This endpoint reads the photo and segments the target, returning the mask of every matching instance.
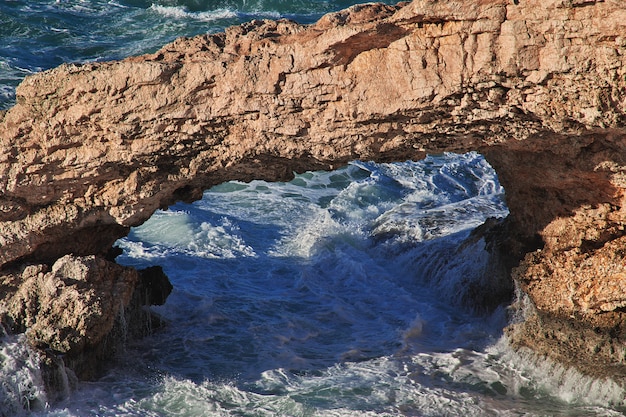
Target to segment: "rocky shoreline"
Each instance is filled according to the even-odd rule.
[[[199,200],[204,189],[228,180],[282,180],[304,170],[333,169],[352,160],[400,161],[421,158],[427,153],[479,151],[493,164],[505,189],[510,216],[491,240],[493,250],[503,256],[515,282],[533,305],[525,321],[511,325],[507,331],[513,346],[527,347],[594,376],[623,379],[626,371],[626,207],[626,10],[618,0],[416,0],[394,6],[367,4],[327,15],[314,25],[304,26],[288,21],[254,21],[216,34],[179,39],[155,53],[114,62],[67,65],[26,78],[17,89],[17,105],[0,115],[0,321],[13,332],[25,332],[30,344],[52,359],[61,353],[79,378],[88,378],[97,360],[111,352],[122,321],[142,329],[149,318],[142,305],[163,303],[171,288],[161,271],[140,272],[114,263],[114,242],[150,217],[155,210],[178,201]],[[48,385],[55,385],[52,371]]]

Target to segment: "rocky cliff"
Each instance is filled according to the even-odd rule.
[[[28,78],[17,88],[17,104],[0,116],[0,315],[16,331],[25,331],[33,345],[76,358],[99,346],[131,302],[139,277],[136,271],[115,264],[110,250],[114,241],[173,201],[198,199],[205,188],[229,180],[285,180],[295,171],[333,168],[355,159],[386,161],[422,158],[426,153],[480,151],[495,168],[506,190],[511,216],[500,226],[495,248],[506,255],[516,283],[531,303],[525,321],[509,326],[508,335],[514,346],[525,346],[595,374],[624,377],[626,353],[626,198],[626,8],[621,0],[416,0],[394,6],[370,4],[327,15],[314,25],[303,26],[287,21],[255,21],[215,34],[177,40],[153,54],[112,62],[63,66]]]

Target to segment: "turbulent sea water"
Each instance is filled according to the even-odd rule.
[[[474,283],[489,279],[494,271],[480,241],[462,244],[472,229],[488,218],[507,216],[503,190],[494,172],[479,154],[429,156],[425,161],[390,164],[355,162],[334,172],[308,172],[287,183],[225,183],[206,191],[202,200],[192,204],[178,204],[158,213],[118,244],[124,251],[117,262],[138,267],[162,265],[176,287],[165,305],[154,309],[169,325],[144,340],[129,343],[100,380],[81,383],[59,403],[49,404],[37,371],[37,359],[18,336],[0,335],[0,416],[522,416],[619,416],[626,410],[623,391],[610,381],[592,380],[525,352],[511,352],[501,331],[514,316],[504,305],[487,313],[473,303],[467,289]],[[116,59],[154,50],[178,36],[212,32],[250,19],[287,17],[308,24],[327,12],[347,7],[352,2],[326,1],[94,0],[0,1],[0,109],[12,106],[16,84],[27,75],[62,63]]]

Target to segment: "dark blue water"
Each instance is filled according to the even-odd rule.
[[[288,183],[226,183],[206,191],[203,200],[160,211],[118,244],[125,250],[118,262],[139,267],[162,265],[176,288],[164,306],[153,309],[170,324],[147,339],[134,342],[111,364],[110,372],[99,381],[83,382],[60,403],[48,405],[34,357],[18,337],[3,336],[0,346],[0,415],[85,416],[409,416],[623,415],[623,391],[613,382],[592,380],[525,352],[512,352],[501,333],[511,316],[505,305],[487,313],[473,304],[467,288],[495,273],[482,241],[462,245],[471,230],[489,217],[505,217],[504,191],[492,169],[479,154],[430,156],[425,161],[393,164],[355,163],[333,172],[306,172]],[[12,106],[15,87],[26,75],[68,62],[109,60],[154,51],[173,38],[215,31],[250,19],[287,17],[303,23],[313,22],[326,12],[349,6],[351,2],[305,0],[301,1],[109,0],[0,1],[0,109]]]

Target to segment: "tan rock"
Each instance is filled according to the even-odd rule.
[[[61,353],[75,353],[94,346],[111,331],[114,323],[128,304],[133,293],[138,276],[137,271],[93,256],[81,257],[66,255],[55,262],[50,269],[44,265],[29,265],[16,276],[5,276],[1,277],[3,283],[11,283],[16,286],[14,296],[0,300],[0,309],[16,323],[16,319],[21,319],[21,325],[27,328],[26,333],[33,344],[38,347],[51,349]]]

